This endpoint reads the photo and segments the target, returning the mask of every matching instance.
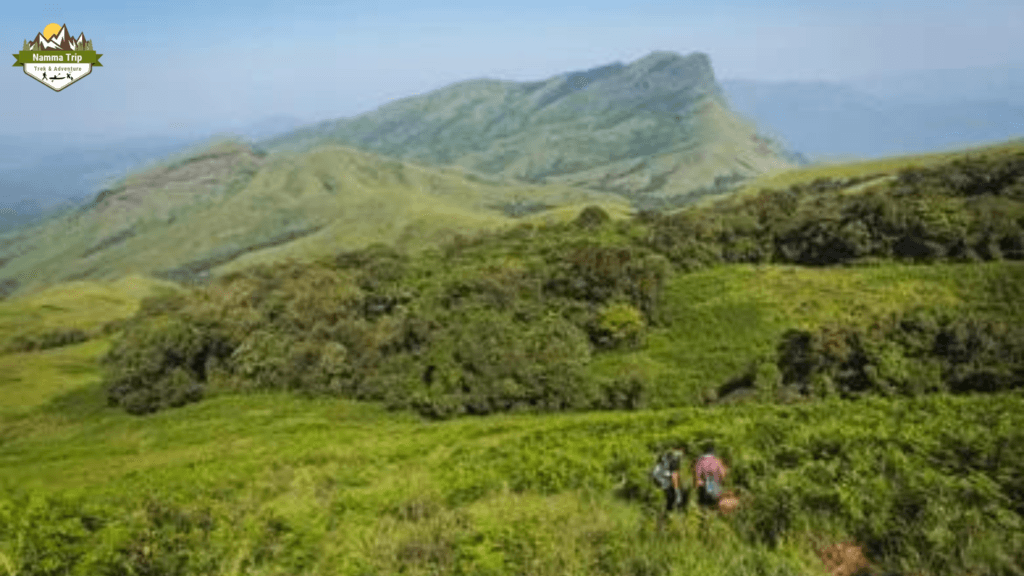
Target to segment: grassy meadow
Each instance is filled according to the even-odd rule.
[[[792,266],[734,266],[674,277],[665,290],[665,308],[669,317],[666,327],[651,329],[643,351],[617,352],[595,359],[592,369],[597,376],[611,377],[623,373],[640,373],[656,384],[651,400],[654,405],[672,404],[699,398],[714,398],[715,391],[746,368],[749,363],[773,351],[784,331],[794,328],[809,330],[828,324],[866,324],[910,308],[1005,314],[1014,321],[1024,322],[1024,305],[1007,304],[1002,287],[1024,282],[1024,267],[1016,263],[992,264],[956,264],[936,266],[893,265],[827,269],[823,270]]]
[[[0,301],[0,348],[9,351],[25,351],[48,347],[47,338],[53,339],[52,346],[61,345],[60,335],[75,334],[75,341],[84,340],[111,330],[111,324],[128,318],[135,314],[142,299],[147,296],[162,292],[179,290],[176,284],[139,275],[130,275],[114,281],[98,282],[79,281],[59,284],[17,299]]]
[[[137,418],[107,405],[98,362],[109,342],[97,340],[52,350],[0,356],[5,378],[0,384],[0,469],[8,504],[0,504],[1,548],[11,575],[60,573],[73,565],[76,574],[693,574],[826,574],[820,552],[829,544],[856,540],[877,563],[875,570],[947,573],[940,562],[961,522],[978,522],[974,539],[958,548],[958,566],[1012,571],[1008,553],[1021,550],[1021,524],[1002,492],[1020,484],[1024,398],[1016,394],[826,402],[781,406],[753,404],[574,414],[496,415],[435,422],[370,403],[278,393],[218,396],[181,408]],[[814,326],[845,315],[860,318],[865,309],[882,315],[908,303],[999,308],[999,283],[1020,278],[1021,266],[1005,265],[887,266],[816,271],[786,266],[729,267],[673,277],[665,300],[672,327],[651,333],[648,349],[611,357],[591,367],[598,372],[640,365],[662,374],[665,398],[704,389],[743,368],[738,360],[765,351],[784,326]],[[660,497],[645,474],[659,448],[682,442],[694,453],[712,437],[733,469],[731,483],[748,507],[731,517],[701,514],[691,502],[689,513],[659,521]],[[919,498],[921,527],[910,529],[903,498]],[[964,458],[991,458],[995,449],[1003,453],[995,468],[974,469]],[[893,549],[892,538],[918,538]]]
[[[680,215],[635,217],[587,208],[575,220],[533,223],[411,254],[379,247],[282,265],[234,271],[215,284],[190,290],[159,290],[163,283],[137,278],[110,284],[80,283],[0,302],[0,341],[77,329],[75,338],[44,339],[0,352],[0,576],[521,574],[632,575],[843,575],[1024,574],[1024,264],[1017,249],[1020,230],[1018,164],[953,165],[949,172],[900,177],[918,190],[860,196],[780,190],[749,199],[736,210],[719,207]],[[742,503],[733,515],[702,512],[692,500],[683,514],[662,515],[663,498],[647,476],[656,454],[674,444],[695,457],[710,439],[731,469],[726,485]],[[841,543],[861,551],[839,567],[830,557]],[[988,173],[999,175],[999,189],[972,187]],[[754,391],[747,402],[728,401],[741,388]]]
[[[5,424],[0,461],[7,493],[15,498],[0,514],[10,531],[2,549],[15,574],[41,574],[45,565],[75,564],[83,574],[122,574],[128,561],[140,572],[175,574],[688,574],[825,574],[815,549],[848,538],[875,539],[878,553],[889,534],[870,527],[900,521],[899,495],[878,487],[889,478],[907,483],[907,491],[933,486],[948,493],[928,496],[927,521],[951,535],[957,521],[979,522],[976,540],[964,551],[980,571],[1000,561],[1000,542],[1020,546],[1020,522],[1011,517],[979,518],[983,507],[1001,503],[992,482],[1012,482],[1013,469],[998,469],[966,506],[952,500],[980,479],[947,470],[957,465],[955,445],[987,453],[995,446],[1020,446],[1024,397],[950,397],[782,407],[748,406],[542,416],[498,416],[431,423],[370,404],[273,394],[221,398],[139,419],[105,406],[94,372],[70,389],[51,388],[51,401]],[[643,477],[656,448],[681,441],[693,447],[711,435],[717,439],[738,483],[751,485],[747,497],[778,500],[763,518],[757,508],[733,518],[700,515],[695,509],[660,524],[655,511],[662,501]],[[786,534],[771,542],[750,537],[771,520]],[[827,510],[831,497],[843,502],[836,519],[813,513],[815,505]],[[813,483],[829,477],[843,487],[833,495]],[[851,518],[863,523],[862,534],[845,533],[842,522]],[[918,562],[942,574],[942,567],[925,557]],[[77,518],[92,520],[92,530],[75,525]],[[942,532],[927,537],[940,551]],[[17,500],[32,489],[34,500]]]

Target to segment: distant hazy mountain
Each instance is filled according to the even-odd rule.
[[[1002,102],[1024,106],[1024,63],[997,67],[989,67],[911,72],[875,76],[852,79],[846,83],[857,89],[877,97],[893,100],[901,100],[907,103],[951,104],[967,101]]]
[[[296,117],[283,115],[272,117],[247,125],[236,128],[228,131],[249,140],[257,141],[267,139],[295,130],[308,123]]]
[[[56,140],[49,136],[34,137],[5,135],[0,137],[0,204],[18,202],[22,200],[34,200],[44,207],[55,205],[74,197],[91,197],[107,183],[125,175],[127,171],[143,168],[147,163],[166,156],[188,145],[188,140],[169,137],[133,138],[119,141],[91,143],[74,139]]]
[[[273,151],[302,151],[330,142],[353,146],[384,155],[432,165],[452,164],[511,180],[566,183],[621,194],[641,204],[654,198],[685,197],[703,193],[716,182],[753,176],[774,169],[792,167],[793,161],[779,145],[759,135],[756,127],[739,119],[728,109],[707,56],[699,53],[683,56],[669,52],[654,52],[628,65],[613,63],[588,70],[566,73],[533,83],[483,79],[457,83],[423,95],[396,101],[359,116],[320,123],[261,144]]]
[[[23,200],[16,202],[10,202],[0,201],[0,236],[24,227],[30,226],[50,218],[54,218],[64,214],[88,203],[90,199],[83,196],[63,200],[55,204],[43,205],[35,200]]]
[[[820,82],[773,82],[730,80],[721,83],[732,108],[784,142],[812,159],[822,159],[853,156],[868,158],[899,154],[936,151],[1010,139],[1024,135],[1024,106],[1004,101],[961,100],[935,95],[929,100],[916,102],[873,95],[845,84]]]
[[[38,202],[42,209],[48,209],[74,198],[91,198],[109,183],[123,178],[129,172],[143,169],[148,165],[168,156],[228,136],[235,136],[248,141],[261,140],[295,129],[304,123],[295,117],[277,116],[254,123],[219,130],[219,135],[211,129],[177,135],[173,134],[126,138],[49,134],[0,134],[0,207],[26,200]],[[0,230],[5,227],[0,219]]]

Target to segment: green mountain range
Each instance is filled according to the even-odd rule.
[[[231,140],[187,151],[136,174],[101,192],[92,203],[39,224],[0,236],[0,295],[19,293],[65,281],[111,279],[138,272],[174,280],[194,280],[266,261],[315,258],[380,242],[410,248],[428,247],[457,234],[501,227],[522,220],[572,218],[584,205],[599,204],[614,216],[639,208],[675,207],[731,190],[746,179],[792,166],[781,149],[728,111],[706,55],[656,52],[628,65],[616,64],[530,83],[475,79],[387,105],[365,115],[293,131],[253,147]]]
[[[0,237],[0,287],[17,295],[0,303],[0,574],[324,574],[638,575],[859,574],[1019,574],[1024,541],[1024,140],[971,150],[768,173],[679,210],[635,213],[636,198],[552,182],[518,183],[458,166],[428,167],[332,143],[271,155],[231,141],[184,154],[112,187],[82,209]],[[685,473],[683,510],[665,514],[666,496],[650,479],[651,464],[668,447],[686,450],[685,471],[712,445],[729,469],[719,507],[705,510]],[[181,280],[220,277],[194,290],[136,275],[102,283],[133,269]],[[508,225],[513,227],[437,244],[451,234]],[[382,241],[410,249],[348,248]]]
[[[682,199],[716,183],[716,177],[737,180],[768,171],[793,167],[793,159],[776,143],[758,135],[756,128],[731,113],[707,56],[699,52],[685,56],[659,50],[627,65],[615,63],[584,71],[560,74],[539,82],[516,82],[486,79],[467,80],[423,95],[396,101],[357,117],[321,123],[267,141],[268,150],[306,151],[327,141],[347,144],[390,156],[431,164],[454,164],[506,179],[536,183],[557,182],[621,194],[640,204],[657,204],[668,198]]]
[[[616,222],[596,207],[559,226],[519,226],[413,254],[375,246],[308,262],[256,267],[191,291],[137,277],[114,282],[76,282],[0,302],[0,574],[306,574],[657,575],[871,575],[1019,574],[1024,538],[1024,142],[964,152],[793,171],[743,185],[764,187],[672,213],[644,213]],[[141,235],[167,235],[158,251],[142,243],[149,259],[194,258],[205,233],[236,234],[235,246],[275,223],[259,203],[308,208],[291,216],[297,231],[323,218],[330,230],[344,206],[365,219],[379,209],[388,223],[408,216],[408,198],[467,210],[508,188],[485,184],[452,192],[466,174],[414,167],[344,148],[319,148],[297,164],[227,143],[217,151],[111,191],[79,218],[136,219]],[[666,497],[650,479],[651,466],[666,448],[685,448],[687,472],[711,443],[729,469],[718,511],[703,508],[686,472],[683,510],[665,515]],[[256,174],[223,190],[212,184],[178,191],[173,177],[236,170]],[[146,225],[140,214],[162,214],[147,190],[156,198],[181,195],[183,205],[213,206]],[[100,250],[65,220],[67,253],[117,251],[120,243]],[[251,255],[309,242],[323,231]]]

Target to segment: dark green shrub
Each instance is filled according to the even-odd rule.
[[[401,278],[406,271],[409,260],[408,256],[387,245],[375,244],[365,249],[338,254],[335,259],[335,263],[338,268],[358,271],[358,284],[365,290],[376,290]]]
[[[966,317],[957,319],[942,326],[935,342],[935,353],[943,360],[943,376],[953,392],[993,392],[1012,389],[1021,386],[1020,373],[1024,365],[1024,330],[1019,326],[1010,326],[1002,322]]]
[[[985,235],[974,247],[975,252],[981,256],[985,260],[1003,260],[1003,254],[998,239],[991,235]]]
[[[89,334],[81,329],[62,329],[36,334],[20,334],[12,338],[6,347],[7,352],[26,352],[50,349],[84,342],[89,339]]]
[[[138,316],[157,316],[170,314],[179,311],[185,306],[188,301],[186,293],[177,291],[171,291],[143,298],[140,304]]]
[[[771,261],[772,253],[772,247],[756,238],[748,237],[741,237],[724,244],[722,251],[722,257],[725,261],[733,263],[759,263]]]
[[[783,261],[807,265],[833,265],[847,262],[867,254],[861,238],[854,234],[852,228],[842,228],[837,222],[817,219],[805,222],[798,227],[776,237],[776,250]]]
[[[896,241],[893,246],[893,255],[899,258],[905,258],[925,262],[932,262],[944,256],[946,251],[943,245],[935,242],[908,235]]]
[[[607,247],[588,243],[584,243],[566,249],[556,256],[551,263],[554,268],[544,285],[545,292],[550,295],[596,304],[605,303],[620,295],[643,312],[649,319],[656,320],[658,316],[658,306],[668,268],[663,258],[628,247]]]
[[[599,398],[594,407],[599,409],[614,410],[618,409],[635,410],[644,408],[647,404],[651,383],[645,376],[637,372],[633,372],[613,378],[602,384]]]
[[[111,405],[120,405],[133,414],[143,414],[202,399],[206,365],[209,356],[223,355],[230,349],[217,336],[179,318],[156,317],[129,326],[114,344],[103,360],[108,388],[108,399]]]
[[[591,331],[591,339],[599,348],[617,348],[621,347],[638,348],[643,345],[646,328],[644,315],[633,306],[623,303],[612,303],[598,310],[596,324]]]
[[[497,313],[480,310],[449,325],[435,341],[435,345],[418,362],[422,383],[414,393],[413,407],[425,415],[441,418],[463,413],[480,414],[519,409],[547,411],[580,408],[592,405],[597,391],[584,377],[584,369],[590,358],[590,350],[585,334],[569,322],[556,316],[549,316],[530,323],[520,323]]]
[[[789,331],[782,338],[777,351],[777,361],[783,384],[809,396],[824,397],[834,392],[848,398],[865,393],[912,395],[949,390],[955,392],[996,392],[1021,387],[1020,373],[1024,370],[1024,329],[995,320],[972,317],[940,318],[919,311],[909,313],[867,329],[844,327],[825,327],[815,332]]]
[[[605,210],[597,206],[588,206],[579,214],[575,221],[576,225],[582,228],[592,228],[600,226],[611,220],[610,217]]]
[[[260,330],[252,334],[235,350],[230,359],[236,385],[247,391],[270,390],[289,390],[308,394],[321,393],[341,394],[350,389],[350,383],[355,369],[350,363],[347,347],[337,342],[324,342],[302,339],[283,333]]]

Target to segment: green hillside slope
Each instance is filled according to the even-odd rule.
[[[1024,539],[1024,149],[996,148],[901,170],[869,186],[820,177],[673,214],[645,213],[618,219],[593,206],[569,221],[537,211],[534,221],[408,253],[381,245],[331,254],[325,246],[295,244],[314,258],[227,272],[206,286],[137,298],[163,285],[147,282],[70,285],[0,303],[0,328],[18,334],[70,326],[107,328],[108,335],[38,351],[0,352],[0,574],[15,576],[160,574],[165,575],[573,574],[584,575],[871,575],[1020,574]],[[384,211],[358,179],[414,189],[442,176],[435,169],[384,166],[361,152],[322,149],[293,158],[267,157],[238,194],[252,195],[232,207],[240,213],[281,187],[315,203],[332,186]],[[730,469],[723,486],[736,496],[736,511],[699,509],[691,495],[683,512],[669,514],[649,475],[655,456],[670,446],[687,450],[686,471],[711,442]],[[432,197],[463,193],[459,206],[488,204],[488,189],[438,184]]]
[[[132,316],[139,310],[141,301],[147,297],[179,292],[180,288],[174,283],[133,275],[111,282],[95,282],[79,281],[60,284],[27,296],[0,301],[0,424],[6,418],[33,410],[59,396],[94,382],[98,358],[109,346],[108,336],[120,328],[119,323]]]
[[[0,240],[0,283],[7,293],[22,293],[63,281],[86,279],[111,279],[134,273],[156,275],[173,280],[191,280],[209,275],[218,265],[227,269],[290,257],[310,258],[380,242],[416,248],[432,245],[456,234],[501,227],[522,216],[559,206],[598,203],[616,211],[628,208],[624,200],[612,194],[576,189],[563,185],[491,185],[459,169],[429,169],[334,145],[301,155],[267,157],[229,140],[131,176],[119,186],[101,193],[92,204],[72,214]]]
[[[685,203],[706,192],[718,176],[733,181],[792,166],[776,144],[757,135],[756,129],[729,112],[707,56],[698,52],[685,57],[669,52],[655,52],[628,65],[618,63],[529,83],[482,79],[462,82],[419,96],[396,101],[357,117],[324,123],[275,138],[264,144],[271,150],[307,150],[327,142],[338,142],[390,156],[437,165],[453,164],[507,179],[571,184],[621,194],[641,206]]]
[[[986,278],[983,263],[1024,260],[1024,153],[970,156],[940,165],[902,170],[894,181],[854,195],[828,181],[777,190],[672,215],[646,213],[615,223],[599,207],[585,209],[573,223],[524,226],[449,243],[444,249],[411,254],[380,247],[286,265],[239,272],[163,310],[138,318],[110,358],[111,398],[132,412],[144,413],[202,399],[204,389],[244,391],[283,388],[377,400],[437,417],[521,410],[556,410],[701,403],[733,380],[750,380],[742,369],[753,364],[775,364],[790,391],[810,394],[810,376],[844,358],[842,373],[827,375],[837,394],[895,390],[914,395],[924,389],[999,389],[1016,387],[1015,370],[1024,369],[1013,321],[1020,319],[1019,265],[1000,266],[996,278]],[[703,332],[693,344],[682,334],[696,317],[712,323],[721,317],[717,332]],[[800,367],[779,350],[798,343],[820,359]],[[954,353],[949,338],[993,340]],[[834,351],[814,347],[830,338],[849,341]],[[749,287],[729,281],[752,267]],[[706,270],[723,270],[721,279],[686,274]],[[810,266],[814,275],[797,268],[763,270],[763,266]],[[811,323],[793,321],[796,314],[818,319]],[[800,284],[815,283],[822,299]]]
[[[1013,559],[1023,548],[1019,510],[1012,497],[1024,472],[1022,399],[1019,394],[836,401],[789,407],[757,405],[591,414],[503,415],[429,424],[408,413],[387,413],[377,405],[325,398],[303,400],[290,394],[228,395],[139,419],[107,405],[96,360],[106,343],[96,342],[43,353],[0,357],[40,385],[32,388],[0,379],[0,552],[10,574],[41,574],[43,564],[97,575],[162,566],[171,574],[315,573],[344,575],[405,573],[540,574],[826,574],[825,547],[846,540],[862,545],[876,575],[904,569],[928,575],[959,571],[1012,571]],[[785,268],[714,270],[674,278],[665,312],[672,317],[671,350],[654,343],[630,364],[662,363],[668,382],[714,379],[722,355],[692,363],[703,353],[718,351],[740,356],[757,351],[781,326],[814,325],[833,319],[827,312],[882,311],[916,298],[941,307],[962,297],[980,303],[1001,301],[989,280],[1020,281],[1020,266],[1004,262],[964,275],[964,267],[900,267],[826,272]],[[693,455],[712,437],[732,470],[727,487],[740,493],[745,506],[737,516],[705,517],[695,509],[659,524],[661,496],[645,477],[656,452],[671,444],[685,444]],[[743,295],[767,308],[755,315]],[[811,294],[810,307],[793,300]]]
[[[1010,156],[1024,151],[1024,140],[1019,139],[1006,142],[945,152],[890,157],[868,161],[823,163],[806,166],[795,169],[770,172],[742,184],[736,194],[738,196],[753,194],[765,188],[773,189],[786,188],[796,184],[809,184],[818,179],[848,180],[859,180],[856,184],[851,185],[862,189],[868,186],[892,181],[896,174],[902,170],[939,165],[973,154],[994,157]],[[712,202],[717,198],[709,197],[704,202]]]
[[[60,284],[24,297],[9,299],[0,302],[0,351],[45,348],[76,340],[84,340],[102,333],[110,323],[130,317],[138,310],[140,301],[148,296],[178,289],[173,283],[135,275],[130,275],[113,282],[96,282],[78,281]]]

